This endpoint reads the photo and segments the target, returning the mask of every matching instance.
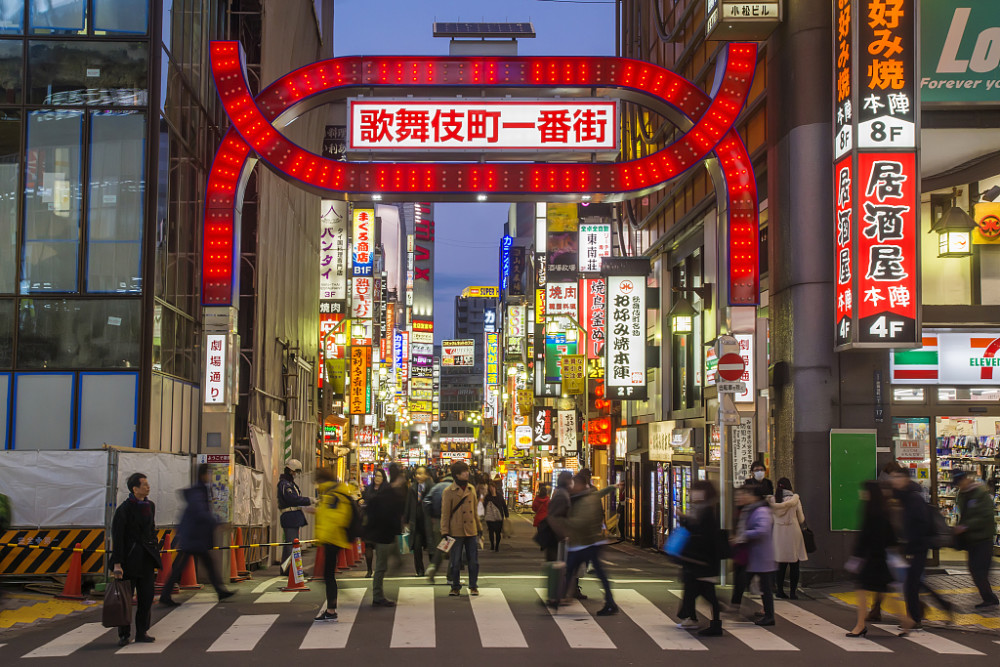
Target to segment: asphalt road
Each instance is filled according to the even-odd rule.
[[[812,667],[842,666],[844,660],[860,660],[862,665],[911,665],[914,660],[932,660],[934,665],[1000,665],[1000,635],[935,629],[897,638],[894,623],[872,628],[867,640],[843,637],[853,622],[853,610],[817,593],[808,593],[798,602],[778,602],[778,620],[774,628],[759,628],[735,613],[723,615],[725,636],[706,639],[674,627],[680,590],[676,569],[657,555],[611,547],[604,551],[620,613],[609,617],[594,616],[603,603],[598,582],[588,576],[582,588],[590,598],[554,613],[541,605],[538,590],[544,587],[537,548],[529,541],[531,526],[519,517],[513,517],[518,535],[497,553],[481,552],[480,597],[450,597],[443,576],[433,586],[414,576],[410,558],[387,582],[387,594],[398,602],[396,609],[371,607],[371,580],[364,577],[363,564],[341,575],[340,622],[315,624],[312,619],[326,599],[322,582],[310,582],[310,592],[281,593],[275,569],[256,573],[253,580],[234,585],[239,594],[220,604],[207,590],[177,596],[184,604],[174,609],[154,605],[152,634],[157,642],[118,648],[116,631],[101,628],[98,610],[32,628],[0,634],[0,664],[69,665],[141,664],[147,666],[258,664],[281,667],[292,662],[336,661],[336,665],[445,664],[509,667],[521,658],[525,665],[633,665],[657,663],[698,664],[707,659],[738,665],[808,664]],[[758,609],[756,601],[744,602],[744,613]]]

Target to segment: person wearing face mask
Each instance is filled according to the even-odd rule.
[[[766,466],[760,461],[755,461],[751,467],[751,477],[745,481],[749,484],[755,484],[759,486],[762,493],[765,498],[774,495],[774,483],[766,476],[767,472]]]
[[[289,568],[293,545],[293,540],[298,539],[300,529],[308,523],[301,508],[312,505],[312,499],[302,496],[294,478],[302,473],[302,463],[296,459],[289,459],[286,464],[277,486],[277,497],[280,514],[280,524],[283,530],[285,543],[283,547],[280,571],[281,576],[285,576]]]
[[[698,627],[695,605],[697,597],[701,595],[712,607],[712,619],[709,626],[698,631],[700,636],[722,636],[720,607],[715,588],[717,578],[720,571],[722,536],[717,505],[718,494],[713,484],[705,479],[692,482],[690,494],[691,502],[690,511],[680,517],[680,524],[688,530],[690,537],[681,554],[683,585],[683,596],[678,616],[681,620],[677,627],[683,629]]]

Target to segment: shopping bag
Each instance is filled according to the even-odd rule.
[[[441,540],[437,546],[437,549],[445,553],[449,553],[455,542],[455,538],[447,536]]]
[[[565,562],[562,561],[546,562],[543,567],[543,576],[545,576],[547,584],[547,601],[554,601],[558,600],[559,592],[559,586],[565,575]]]
[[[107,628],[131,625],[132,621],[132,592],[130,582],[123,579],[113,579],[107,584],[102,611],[102,625]]]
[[[502,524],[502,533],[505,538],[510,539],[513,537],[512,524],[509,518],[504,518]]]
[[[410,535],[408,532],[402,534],[397,537],[400,555],[406,555],[411,552],[410,545]]]
[[[844,565],[844,570],[855,575],[860,573],[865,561],[864,559],[858,556],[851,556]]]
[[[907,560],[898,553],[890,551],[887,555],[887,564],[893,577],[896,582],[901,583],[905,582],[909,564]]]
[[[680,558],[686,546],[690,539],[690,533],[684,526],[677,526],[670,532],[662,550],[668,555],[674,558]]]

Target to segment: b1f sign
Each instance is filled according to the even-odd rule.
[[[523,152],[580,151],[610,155],[618,154],[618,100],[580,99],[552,100],[428,100],[424,99],[376,100],[354,98],[348,101],[348,115],[350,119],[349,152],[411,151],[478,152],[488,151]]]

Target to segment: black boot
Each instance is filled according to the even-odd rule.
[[[721,620],[711,620],[709,626],[698,631],[697,634],[700,636],[722,636],[723,634]]]

